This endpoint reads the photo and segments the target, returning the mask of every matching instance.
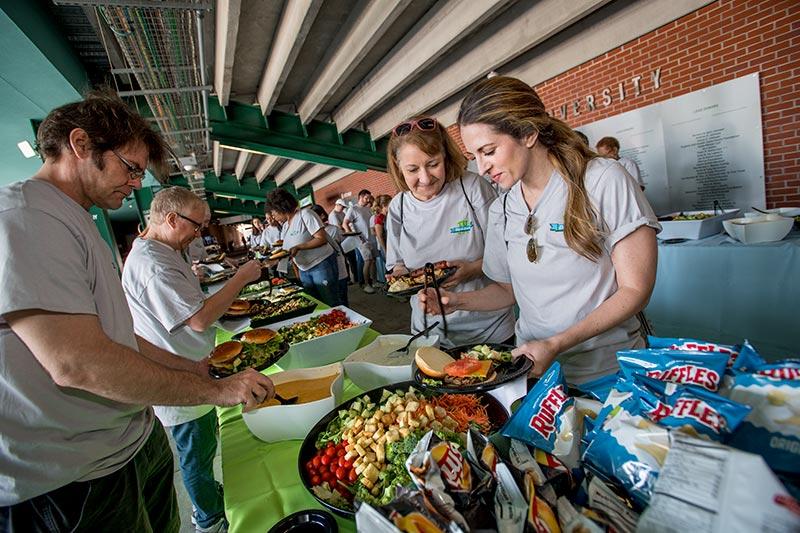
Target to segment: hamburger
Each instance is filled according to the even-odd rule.
[[[252,344],[264,344],[272,340],[277,334],[273,329],[262,328],[250,330],[242,334],[241,339],[244,342]]]
[[[463,386],[492,381],[497,376],[493,368],[494,364],[489,360],[480,360],[470,357],[463,357],[459,359],[454,359],[448,354],[434,347],[420,347],[415,354],[415,362],[422,373],[429,377],[443,380],[447,385]]]
[[[226,312],[227,315],[236,316],[241,316],[245,315],[249,313],[251,306],[251,302],[244,300],[234,300],[231,304]]]
[[[444,367],[455,361],[450,355],[434,347],[428,346],[417,348],[415,355],[415,362],[422,373],[433,378],[441,379],[445,376]]]
[[[243,343],[239,341],[228,341],[216,346],[212,352],[209,361],[209,365],[218,368],[232,369],[234,360],[239,356],[243,348]]]

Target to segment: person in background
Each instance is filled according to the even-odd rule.
[[[574,133],[582,140],[584,144],[588,147],[590,146],[588,137],[582,132],[578,130],[574,130]]]
[[[206,251],[202,236],[198,235],[195,239],[193,239],[186,251],[187,258],[190,264],[198,263],[206,258],[208,255]]]
[[[422,268],[425,264],[443,261],[457,269],[442,285],[452,291],[469,291],[485,287],[489,282],[481,270],[489,205],[497,196],[488,181],[466,170],[467,161],[445,128],[435,118],[422,116],[399,124],[392,130],[387,149],[388,170],[400,192],[390,203],[387,218],[387,267],[397,276]],[[442,323],[431,332],[438,335],[441,345],[448,348],[461,345],[488,343],[510,343],[514,338],[514,319],[511,303],[490,312],[460,311],[447,316],[447,335]],[[411,298],[411,332],[416,333],[424,328],[424,317],[416,295]]]
[[[640,171],[636,162],[628,158],[619,156],[620,145],[619,141],[613,137],[608,136],[602,138],[597,142],[596,147],[597,153],[602,156],[617,160],[623,167],[634,179],[643,192],[645,190],[645,186],[640,174]]]
[[[356,249],[361,240],[356,237],[346,237],[342,242],[342,248],[344,252],[349,275],[349,283],[351,284],[356,282],[363,278],[363,273],[359,267]],[[343,224],[345,213],[348,208],[348,204],[342,198],[338,198],[335,203],[328,217],[329,223],[337,226],[343,232]]]
[[[349,306],[348,287],[348,274],[344,251],[341,246],[343,238],[339,227],[329,223],[329,217],[322,206],[315,204],[311,207],[325,225],[324,227],[329,239],[329,243],[334,249],[337,255],[337,262],[338,276],[337,291],[340,305]]]
[[[206,299],[199,282],[182,256],[211,218],[208,205],[191,191],[180,187],[170,187],[159,191],[152,200],[149,224],[145,232],[135,240],[123,270],[122,285],[132,314],[136,334],[159,348],[181,355],[191,361],[202,361],[215,347],[216,329],[213,325],[225,312],[244,286],[260,277],[260,262],[252,260],[241,266],[233,277],[215,294]],[[170,430],[175,441],[182,478],[195,510],[196,530],[201,533],[227,531],[221,486],[214,480],[213,461],[217,447],[217,417],[212,405],[193,406],[155,406],[154,410],[161,423]]]
[[[336,200],[333,208],[328,216],[329,223],[339,227],[342,230],[342,224],[344,220],[346,207],[348,207],[346,202],[341,198]]]
[[[268,250],[274,247],[274,245],[281,240],[281,232],[282,226],[276,219],[269,214],[265,214],[266,225],[262,229],[260,244],[260,246]]]
[[[261,235],[263,227],[260,218],[254,217],[251,222],[252,226],[252,230],[249,238],[248,245],[251,250],[255,249],[261,246]]]
[[[330,244],[322,222],[312,209],[300,209],[298,201],[288,191],[278,188],[267,194],[266,201],[266,210],[283,225],[283,249],[287,250],[299,270],[301,283],[308,293],[330,306],[338,306],[338,270],[335,251]]]
[[[532,359],[534,375],[541,376],[557,358],[560,362],[566,378],[571,384],[580,384],[618,371],[616,351],[646,346],[636,314],[646,306],[655,282],[657,259],[656,232],[661,228],[641,190],[619,164],[593,153],[564,122],[548,115],[537,93],[521,80],[500,76],[478,82],[469,90],[460,107],[458,122],[466,149],[475,156],[479,171],[508,190],[490,208],[483,270],[494,282],[480,290],[441,295],[445,310],[489,310],[517,303],[520,309],[516,329],[518,346],[512,354]],[[421,297],[422,304],[437,313],[441,309],[430,291]]]
[[[376,268],[378,281],[382,283],[386,282],[385,274],[386,270],[386,217],[392,197],[388,195],[379,195],[375,200],[373,208],[375,212],[372,228],[376,243]]]
[[[373,200],[371,192],[366,189],[359,191],[357,204],[351,206],[347,211],[342,224],[343,228],[346,233],[358,232],[360,241],[356,251],[358,266],[357,270],[360,275],[358,281],[364,291],[369,294],[376,293],[373,286],[375,262],[375,253],[370,242],[370,229],[371,207]]]
[[[3,398],[0,409],[0,531],[179,531],[172,456],[163,426],[154,423],[153,405],[257,405],[274,394],[269,378],[251,369],[218,381],[209,376],[206,364],[174,355],[137,336],[111,252],[90,215],[89,208],[118,209],[134,189],[139,189],[148,165],[159,175],[166,174],[168,146],[149,124],[113,93],[101,92],[52,110],[37,129],[37,144],[44,163],[32,178],[0,188],[0,287],[0,377]]]

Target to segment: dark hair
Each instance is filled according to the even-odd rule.
[[[402,136],[392,135],[387,146],[387,155],[388,171],[400,192],[409,190],[404,178],[397,159],[397,152],[404,144],[412,144],[430,157],[442,153],[445,172],[445,183],[451,182],[462,177],[467,167],[467,159],[447,131],[439,122],[435,120],[435,128],[431,130],[424,130],[417,128],[412,128],[410,132]],[[411,119],[412,121],[427,117],[419,116]]]
[[[567,204],[564,214],[564,237],[569,247],[589,260],[596,261],[602,253],[600,231],[597,227],[597,214],[589,199],[584,182],[588,161],[597,156],[566,123],[548,115],[540,98],[533,88],[521,80],[504,76],[497,76],[479,82],[470,89],[461,104],[458,117],[458,125],[487,124],[497,132],[508,135],[520,142],[535,134],[539,143],[547,150],[549,160],[562,176],[568,188]]]
[[[328,216],[328,215],[324,208],[318,204],[313,204],[311,207],[314,212],[318,215],[323,222],[327,222]]]
[[[361,197],[365,195],[371,195],[371,192],[367,189],[363,189],[358,193],[358,197]]]
[[[589,140],[587,136],[582,132],[577,130],[574,130],[575,134],[579,136],[588,147],[589,145]]]
[[[597,142],[596,146],[599,147],[604,146],[608,148],[614,149],[618,151],[620,149],[620,145],[619,141],[615,138],[610,136],[607,136],[602,138]]]
[[[298,200],[287,191],[281,188],[277,188],[269,192],[266,197],[265,210],[268,212],[276,212],[284,214],[291,214],[298,208],[299,204]]]
[[[50,159],[57,162],[63,149],[70,146],[69,135],[75,129],[80,128],[86,132],[92,144],[93,160],[99,169],[104,169],[103,153],[132,144],[141,143],[148,149],[148,165],[157,177],[161,178],[168,175],[167,156],[170,150],[164,139],[137,113],[124,102],[110,89],[89,92],[82,101],[66,104],[51,111],[40,125],[37,134],[37,149],[43,160]]]

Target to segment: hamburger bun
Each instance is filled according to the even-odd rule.
[[[430,377],[437,378],[442,378],[445,376],[444,367],[449,364],[455,361],[451,356],[435,347],[425,346],[417,349],[415,356],[415,362],[422,373]]]
[[[243,344],[238,341],[228,341],[216,346],[212,352],[208,363],[213,366],[220,366],[236,358],[241,352],[243,348]]]
[[[256,329],[250,330],[242,334],[241,339],[244,342],[254,344],[263,344],[268,342],[274,338],[277,333],[273,330],[266,328]]]
[[[245,300],[239,300],[237,299],[232,302],[229,307],[229,311],[236,310],[249,310],[251,303]]]

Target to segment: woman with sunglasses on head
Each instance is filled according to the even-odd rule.
[[[496,199],[496,193],[487,181],[466,170],[467,161],[445,129],[433,118],[421,117],[400,124],[393,129],[387,150],[389,172],[401,192],[392,199],[386,219],[386,266],[395,277],[420,268],[427,263],[445,262],[458,270],[442,284],[452,291],[469,291],[484,288],[489,282],[481,270],[489,205]],[[433,333],[438,335],[444,347],[490,342],[500,344],[513,338],[514,319],[510,305],[487,312],[458,311],[446,317],[446,335],[443,320]],[[412,299],[412,332],[416,333],[424,328],[425,317],[415,295]]]
[[[486,310],[503,308],[516,302],[521,309],[515,330],[518,346],[513,355],[525,355],[534,361],[534,374],[541,375],[557,357],[570,384],[580,384],[617,371],[616,351],[645,346],[636,314],[646,306],[655,281],[657,259],[656,232],[661,229],[652,210],[640,190],[616,161],[599,157],[563,122],[549,116],[536,92],[524,82],[510,77],[496,77],[481,81],[470,90],[461,105],[458,121],[465,146],[476,158],[480,172],[507,191],[490,208],[483,272],[495,282],[478,292],[449,293],[441,298],[446,310]],[[437,300],[430,293],[420,297],[431,311],[439,312]]]
[[[329,243],[324,224],[312,209],[301,209],[296,198],[283,189],[279,188],[267,193],[265,209],[273,218],[283,226],[283,249],[288,251],[300,273],[301,283],[308,293],[330,306],[339,305],[338,288],[338,269],[335,251]],[[278,259],[270,263],[277,264]]]

